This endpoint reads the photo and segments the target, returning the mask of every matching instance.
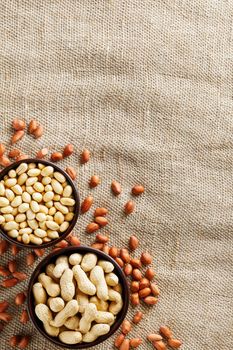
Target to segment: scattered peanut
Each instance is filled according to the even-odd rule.
[[[122,343],[119,348],[121,350],[129,350],[130,346],[130,342],[129,339],[124,339]]]
[[[81,205],[81,213],[86,213],[91,207],[93,203],[94,199],[92,196],[87,196],[89,197],[86,197],[83,201]]]
[[[38,127],[39,124],[38,123],[36,120],[31,120],[29,124],[28,131],[30,134],[34,134],[34,133]]]
[[[130,260],[130,263],[133,268],[141,268],[142,266],[142,264],[140,260],[135,258],[134,258]]]
[[[175,349],[180,347],[182,345],[182,341],[178,339],[168,339],[168,345],[173,348],[175,348]]]
[[[28,345],[30,341],[30,337],[28,336],[23,336],[20,341],[19,340],[18,347],[21,349],[25,349]]]
[[[17,131],[13,134],[13,135],[11,139],[11,144],[15,144],[16,143],[23,137],[25,132],[23,131],[25,130],[19,130]]]
[[[10,271],[7,269],[1,266],[0,267],[0,276],[5,277],[9,276],[10,275]]]
[[[5,312],[1,312],[0,315],[0,321],[3,321],[7,323],[12,319],[12,317],[9,313]]]
[[[142,253],[141,257],[141,261],[143,265],[148,265],[152,263],[152,258],[150,254],[146,252]]]
[[[118,256],[119,252],[117,248],[115,247],[110,247],[109,251],[109,255],[113,258],[116,258]]]
[[[145,303],[149,305],[153,305],[157,304],[158,300],[156,297],[151,296],[147,296],[144,300]]]
[[[42,125],[38,125],[38,126],[34,132],[33,133],[33,134],[36,139],[41,137],[43,134],[43,130],[44,132],[43,127]]]
[[[128,276],[132,274],[132,272],[133,268],[131,264],[127,263],[124,267],[124,272],[126,276]]]
[[[131,191],[133,195],[137,195],[136,196],[141,194],[144,193],[145,189],[143,185],[135,185],[132,189],[132,191]]]
[[[137,281],[140,281],[142,278],[142,274],[140,270],[138,269],[133,269],[132,274],[133,279]]]
[[[151,291],[154,296],[158,296],[160,293],[159,289],[156,283],[150,283],[150,287]]]
[[[16,278],[8,278],[10,279],[3,280],[0,284],[1,286],[6,288],[10,288],[14,286],[18,283],[18,279]]]
[[[74,146],[71,144],[67,144],[64,148],[63,153],[63,157],[68,157],[72,154],[74,150]]]
[[[15,298],[15,304],[17,305],[21,305],[25,302],[26,298],[26,296],[24,292],[21,292],[17,294]]]
[[[138,293],[132,293],[131,296],[131,302],[133,306],[136,306],[140,304],[139,296]]]
[[[15,347],[17,346],[20,340],[20,336],[19,335],[15,335],[11,337],[9,341],[10,346]]]
[[[9,305],[10,304],[6,301],[2,301],[1,303],[0,301],[0,313],[4,312],[8,309]]]
[[[75,180],[77,176],[77,173],[73,167],[70,166],[66,168],[66,173],[70,176],[72,180]]]
[[[122,248],[120,251],[120,257],[125,263],[129,263],[130,261],[130,256],[127,248]]]
[[[145,277],[149,280],[151,281],[154,277],[155,276],[155,272],[152,268],[148,268],[145,273]]]
[[[108,210],[106,208],[102,207],[99,207],[95,209],[94,216],[95,217],[101,216],[101,217],[106,215],[108,214]]]
[[[26,126],[26,123],[24,121],[17,118],[15,118],[12,123],[13,128],[17,131],[20,130],[24,130]]]
[[[121,194],[122,191],[120,183],[116,182],[118,181],[113,180],[111,185],[111,189],[113,193],[117,196],[117,195]]]
[[[25,324],[29,321],[29,317],[27,311],[28,310],[23,310],[23,311],[20,318],[20,322],[24,324]]]
[[[130,237],[129,242],[129,246],[131,250],[133,250],[137,249],[139,245],[139,241],[137,237],[133,235],[131,236]]]
[[[123,334],[121,334],[116,337],[118,338],[116,338],[114,343],[115,347],[119,348],[123,342],[125,338],[125,335]]]
[[[56,162],[57,162],[63,159],[63,157],[62,153],[58,152],[53,152],[50,157],[51,161]]]
[[[150,281],[146,278],[142,278],[139,285],[139,289],[143,289],[149,287],[150,285]]]
[[[100,227],[97,223],[93,222],[89,224],[88,224],[86,228],[86,232],[88,233],[92,233],[98,230]]]
[[[169,327],[164,325],[162,325],[159,330],[160,334],[165,338],[169,338],[168,339],[172,337],[172,333]]]
[[[119,266],[123,268],[124,266],[124,262],[120,257],[116,257],[115,260],[118,264]]]
[[[0,143],[0,157],[2,157],[5,152],[6,148],[5,148],[4,144]]]
[[[135,348],[136,348],[142,344],[142,339],[140,338],[132,338],[134,339],[130,339],[130,347]]]
[[[134,211],[135,207],[135,203],[131,200],[130,200],[127,202],[126,203],[124,207],[124,211],[126,215],[128,215],[132,213]]]
[[[12,149],[9,153],[8,155],[10,158],[14,158],[14,159],[18,158],[21,154],[20,150],[16,149]]]
[[[138,292],[139,290],[139,281],[132,281],[131,284],[131,291],[134,292]]]
[[[108,224],[108,220],[104,217],[100,216],[96,216],[95,218],[95,222],[100,226],[102,227],[107,225]]]
[[[147,339],[152,342],[159,341],[163,339],[159,334],[158,334],[151,333],[147,335]]]
[[[156,350],[166,350],[167,348],[164,342],[162,341],[155,341],[154,340],[153,345]]]
[[[134,316],[133,319],[133,323],[137,324],[141,321],[143,317],[143,313],[141,311],[137,311]]]
[[[44,148],[40,150],[39,150],[36,155],[36,158],[41,159],[42,159],[48,155],[48,148]]]
[[[3,155],[0,157],[0,165],[4,167],[6,167],[10,165],[11,163],[11,162],[8,157],[7,157]]]
[[[128,320],[124,320],[122,323],[121,327],[122,331],[122,333],[126,335],[130,332],[132,327],[130,322]]]
[[[87,163],[90,159],[90,151],[86,149],[84,149],[81,154],[81,158],[80,160],[82,164]]]
[[[19,280],[17,281],[22,281],[26,279],[27,277],[27,275],[25,273],[17,271],[16,271],[12,273],[13,277],[15,277],[15,278]]]
[[[101,183],[100,179],[98,175],[93,175],[90,180],[89,184],[90,188],[92,188],[96,187]]]
[[[97,234],[96,237],[96,241],[102,243],[107,243],[109,241],[109,237],[101,234]]]
[[[8,268],[11,273],[15,272],[17,267],[16,264],[16,260],[12,260],[8,262]]]
[[[11,246],[11,251],[13,256],[16,256],[20,250],[20,248],[14,244],[12,245]]]
[[[8,245],[7,241],[3,240],[1,240],[0,243],[0,256],[4,254],[7,250],[8,249]]]

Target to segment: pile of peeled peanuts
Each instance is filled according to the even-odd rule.
[[[0,224],[2,229],[6,232],[8,236],[26,244],[30,244],[40,245],[51,241],[58,238],[60,234],[67,230],[74,216],[74,209],[75,201],[73,198],[73,192],[72,188],[67,182],[65,177],[61,172],[57,171],[51,166],[46,166],[41,163],[22,163],[14,170],[12,168],[0,183]]]

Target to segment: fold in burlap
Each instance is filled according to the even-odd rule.
[[[103,230],[111,232],[111,244],[124,246],[133,232],[140,238],[139,253],[145,250],[152,252],[161,290],[161,301],[155,309],[142,306],[146,320],[133,328],[132,336],[141,335],[144,339],[147,332],[156,331],[161,323],[170,324],[176,336],[184,340],[183,350],[225,350],[233,348],[232,331],[232,300],[233,294],[232,271],[232,158],[232,1],[200,0],[195,1],[167,0],[108,0],[104,1],[64,0],[38,0],[6,1],[2,0],[0,6],[1,21],[0,26],[0,70],[1,142],[8,142],[11,132],[10,123],[17,115],[28,121],[33,116],[44,125],[45,135],[36,142],[28,135],[17,145],[32,157],[43,146],[59,151],[65,143],[72,142],[75,146],[76,154],[61,163],[62,167],[73,164],[78,170],[78,186],[82,198],[93,191],[96,206],[109,207],[110,226]],[[57,349],[53,345],[44,340],[29,322],[26,327],[19,323],[19,316],[23,307],[14,308],[13,299],[17,292],[27,287],[27,281],[9,290],[0,290],[2,299],[11,300],[10,311],[15,317],[0,335],[0,350],[9,349],[8,340],[11,335],[26,331],[34,336],[28,349]],[[122,214],[122,206],[130,196],[131,186],[136,183],[145,183],[146,195],[136,199],[136,212],[126,219]],[[79,218],[75,231],[84,244],[88,244],[95,239],[84,233],[85,227],[91,219],[91,212]],[[109,186],[113,177],[122,183],[125,192],[118,198],[112,197]],[[92,161],[84,166],[79,166],[78,155],[85,146],[92,151]],[[97,189],[89,190],[87,181],[92,174],[99,174],[103,183]],[[104,350],[113,349],[113,338],[97,348]],[[18,259],[20,269],[24,269],[23,263],[26,252],[21,250]],[[1,260],[1,266],[12,256],[8,252]],[[151,345],[145,341],[140,350],[152,349]],[[135,312],[130,308],[129,317]]]

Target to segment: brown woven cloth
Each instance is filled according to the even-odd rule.
[[[147,333],[158,330],[160,324],[169,324],[176,335],[184,341],[183,350],[225,350],[233,348],[232,329],[233,316],[232,243],[232,159],[232,8],[233,2],[224,0],[103,0],[90,1],[78,0],[1,0],[0,5],[0,83],[1,142],[8,143],[12,132],[10,124],[14,117],[23,117],[27,122],[34,116],[45,128],[44,136],[35,142],[28,134],[17,146],[33,157],[37,150],[46,145],[51,150],[59,150],[67,143],[74,143],[76,152],[72,157],[60,163],[62,167],[73,164],[78,171],[78,185],[82,199],[89,193],[94,193],[96,206],[107,206],[110,211],[110,226],[103,230],[111,232],[111,244],[125,247],[131,234],[136,234],[141,239],[138,254],[145,250],[152,252],[161,292],[161,299],[157,307],[140,307],[145,313],[144,321],[133,327],[132,336],[140,336],[145,339]],[[27,287],[27,281],[7,290],[0,289],[0,299],[11,301],[10,312],[15,316],[0,335],[0,350],[9,349],[8,340],[13,334],[30,333],[33,339],[28,349],[57,349],[37,332],[30,322],[24,327],[18,320],[24,306],[16,308],[13,301],[16,293]],[[130,196],[130,190],[135,183],[145,183],[146,195],[136,199],[136,212],[125,219],[121,209]],[[83,233],[92,216],[92,212],[82,215],[74,230],[84,244],[89,244],[95,239]],[[78,160],[80,152],[85,146],[92,151],[91,162],[81,167]],[[113,178],[122,183],[124,191],[117,199],[111,195],[110,185]],[[93,173],[101,176],[102,184],[94,190],[89,189],[88,180]],[[113,337],[97,348],[104,350],[113,349]],[[20,269],[24,269],[25,251],[21,251],[17,258]],[[3,265],[12,257],[8,251],[0,260]],[[144,340],[141,350],[152,349],[152,345]],[[131,308],[128,314],[129,320],[135,311]],[[25,270],[30,275],[33,268]]]

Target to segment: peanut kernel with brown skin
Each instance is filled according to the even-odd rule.
[[[159,341],[163,339],[159,334],[151,333],[147,335],[147,339],[152,342],[157,341]]]
[[[73,167],[70,166],[66,168],[66,173],[70,176],[72,180],[75,180],[77,176],[77,172],[76,171]]]
[[[123,341],[124,341],[125,337],[125,335],[123,334],[119,334],[115,340],[114,344],[115,346],[115,347],[119,348]]]
[[[168,339],[172,337],[172,333],[169,327],[164,325],[161,325],[159,329],[159,330],[160,333],[163,337]]]
[[[56,162],[57,162],[63,159],[63,157],[62,153],[58,152],[53,152],[50,157],[51,161]]]
[[[81,205],[81,213],[86,213],[91,207],[94,201],[94,198],[91,196],[87,196],[89,197],[86,197],[83,201]]]
[[[119,254],[118,248],[116,247],[110,247],[109,254],[112,258],[116,258]]]
[[[74,151],[74,146],[71,144],[67,144],[64,148],[63,153],[63,157],[69,157]]]
[[[134,316],[133,319],[133,323],[137,324],[141,321],[143,317],[143,313],[141,311],[137,311]]]
[[[142,194],[143,192],[144,194],[145,189],[143,185],[135,185],[132,189],[132,191],[131,191],[133,195],[137,196]]]
[[[178,339],[168,339],[168,345],[173,348],[175,348],[175,349],[180,347],[182,345],[182,341]]]
[[[5,148],[6,149],[4,145],[5,144],[0,143],[0,157],[2,157],[5,152]]]
[[[43,126],[42,125],[38,125],[38,126],[34,132],[33,131],[33,136],[37,139],[41,137],[43,134]]]
[[[132,214],[135,209],[135,203],[131,200],[129,200],[129,201],[125,203],[124,207],[124,211],[126,215]]]
[[[10,304],[6,301],[2,301],[1,303],[0,301],[0,313],[4,312],[8,309],[9,305]]]
[[[30,341],[30,337],[28,336],[23,336],[20,341],[19,340],[18,347],[21,349],[25,349],[28,345]]]
[[[89,184],[90,188],[94,188],[98,186],[101,182],[101,181],[98,175],[93,175],[90,180]]]
[[[124,320],[122,323],[121,327],[122,331],[122,333],[126,335],[127,334],[131,331],[132,327],[131,324],[128,320]]]
[[[98,230],[100,227],[97,223],[93,222],[91,223],[89,223],[86,228],[86,232],[89,233],[89,234],[94,232]]]
[[[99,207],[95,209],[94,216],[95,217],[101,216],[101,217],[106,215],[108,214],[108,210],[106,208],[102,207]]]
[[[81,160],[80,158],[81,164],[83,164],[87,163],[90,159],[90,151],[88,149],[84,149],[81,154]]]
[[[135,250],[137,249],[139,245],[139,241],[137,237],[133,235],[131,236],[130,237],[129,242],[129,246],[131,250]]]
[[[114,180],[113,180],[111,185],[111,189],[114,194],[114,195],[118,196],[117,195],[121,194],[122,190],[120,183]]]

